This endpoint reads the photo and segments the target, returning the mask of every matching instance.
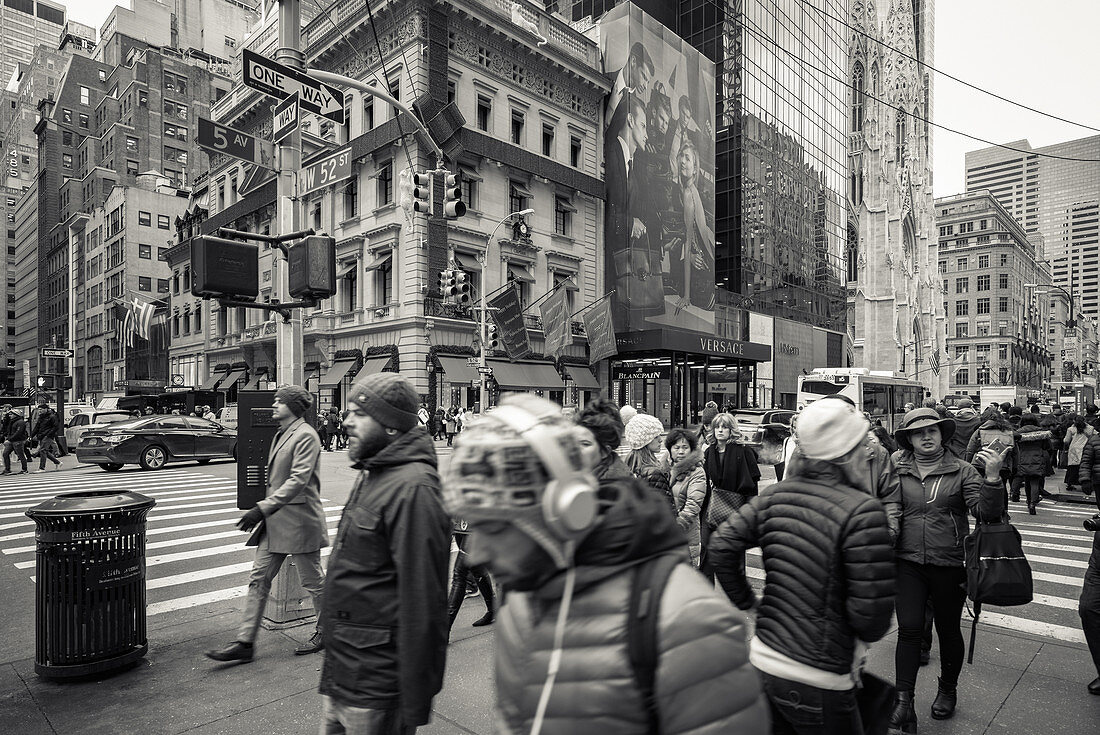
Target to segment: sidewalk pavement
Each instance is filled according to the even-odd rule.
[[[146,658],[129,670],[87,681],[60,683],[38,678],[33,671],[33,629],[21,656],[0,666],[0,704],[6,732],[30,735],[100,733],[187,733],[193,735],[286,735],[317,732],[320,700],[316,690],[323,654],[294,657],[293,646],[309,637],[311,626],[261,633],[254,662],[244,665],[218,665],[204,658],[201,653],[233,638],[240,606],[221,603],[150,627],[150,650]],[[1100,697],[1088,695],[1085,687],[1095,674],[1086,648],[980,626],[974,666],[965,666],[960,681],[960,705],[954,720],[934,722],[927,713],[935,693],[938,664],[937,645],[930,665],[921,670],[916,698],[922,735],[998,733],[1040,735],[1095,732],[1100,718]],[[444,690],[435,698],[432,722],[418,731],[427,735],[488,735],[491,731],[493,630],[469,626],[483,612],[480,600],[470,599],[459,616],[450,645]],[[894,633],[872,647],[868,670],[893,681]]]

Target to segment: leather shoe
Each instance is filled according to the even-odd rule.
[[[930,661],[930,650],[923,650],[922,648],[920,655],[920,666],[926,666]]]
[[[238,641],[235,641],[224,648],[207,651],[205,654],[208,658],[221,662],[229,662],[233,661],[248,662],[252,662],[254,651],[254,646],[250,644],[246,644]]]
[[[321,631],[318,628],[313,634],[309,640],[295,648],[295,655],[307,655],[322,651],[324,647]]]
[[[1088,692],[1093,695],[1100,695],[1100,677],[1096,677],[1088,686]]]
[[[948,719],[953,716],[957,703],[957,686],[950,687],[945,684],[942,679],[939,679],[937,695],[934,700],[931,706],[931,715],[934,719],[941,720]]]
[[[495,618],[492,610],[489,610],[480,618],[472,623],[472,627],[480,627],[489,625],[493,623]]]

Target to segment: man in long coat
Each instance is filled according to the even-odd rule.
[[[271,584],[288,554],[293,556],[304,588],[311,594],[315,611],[318,615],[318,626],[310,640],[295,650],[297,654],[310,654],[322,649],[320,630],[321,601],[325,580],[320,561],[320,549],[328,545],[327,527],[320,497],[320,440],[317,433],[303,417],[312,404],[312,395],[300,386],[286,386],[276,391],[272,415],[281,425],[273,441],[267,468],[268,485],[265,499],[243,515],[237,525],[241,530],[250,531],[262,523],[264,527],[254,534],[249,543],[259,536],[255,561],[251,572],[246,605],[236,640],[223,649],[208,651],[206,655],[217,661],[252,661],[254,640],[261,622]]]

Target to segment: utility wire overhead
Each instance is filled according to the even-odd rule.
[[[1041,110],[1011,99],[934,67],[901,50],[850,24],[844,20],[828,12],[823,8],[817,8],[807,0],[799,0],[802,4],[835,21],[840,23],[851,30],[904,57],[914,61],[938,74],[961,84],[965,86],[1026,110],[1063,122],[1094,131],[1100,132],[1100,128],[1078,122]]]

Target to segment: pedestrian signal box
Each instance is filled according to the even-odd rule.
[[[288,247],[289,285],[289,293],[292,298],[305,299],[321,299],[331,297],[336,291],[335,239],[328,236],[316,235],[307,237]]]
[[[222,298],[255,302],[259,293],[258,260],[259,249],[256,244],[208,236],[201,236],[191,239],[192,294],[204,298]]]
[[[265,499],[268,479],[267,470],[272,441],[279,427],[279,423],[273,416],[274,390],[242,390],[238,390],[237,507],[243,510],[252,509],[260,500]],[[315,426],[315,412],[312,406],[303,417],[309,426]]]

